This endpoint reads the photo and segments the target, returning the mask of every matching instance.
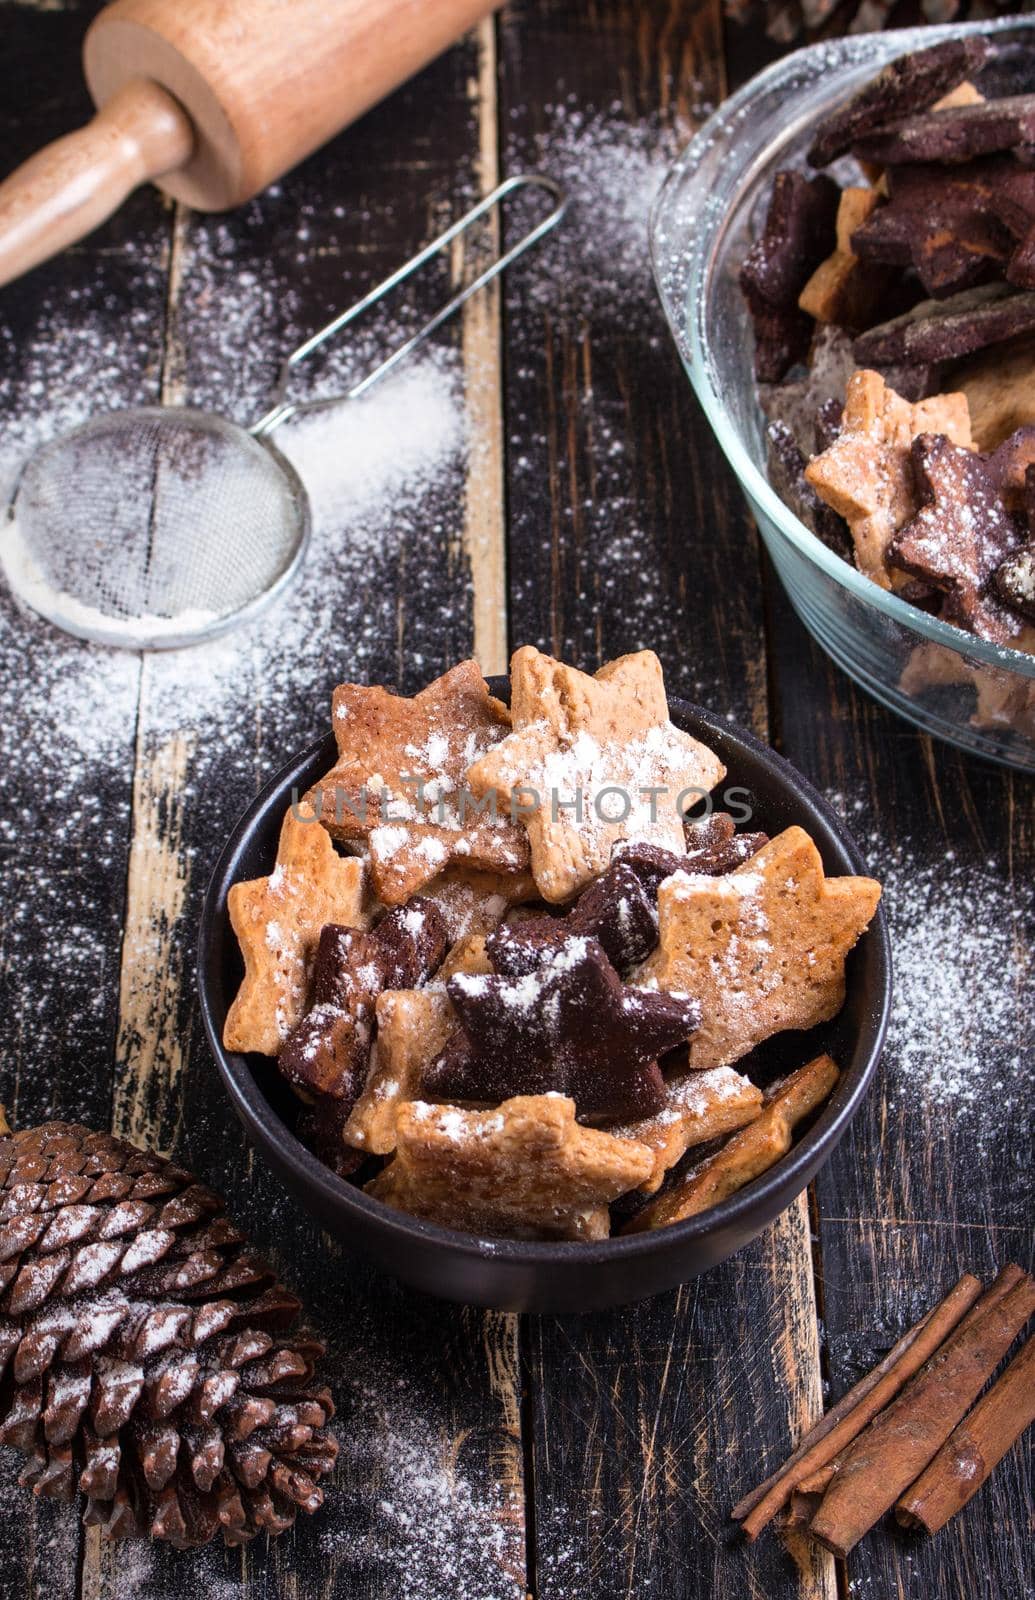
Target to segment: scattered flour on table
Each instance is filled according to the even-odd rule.
[[[463,1458],[451,1455],[449,1434],[428,1421],[428,1396],[412,1394],[409,1380],[400,1376],[387,1386],[375,1376],[365,1375],[344,1394],[344,1425],[340,1432],[346,1504],[337,1527],[325,1526],[318,1535],[322,1559],[377,1577],[376,1589],[407,1594],[409,1600],[443,1600],[447,1596],[469,1595],[484,1600],[522,1600],[524,1549],[520,1530],[521,1504],[501,1480],[484,1471],[467,1472]],[[348,1483],[363,1483],[365,1497],[376,1484],[375,1516],[349,1514]]]
[[[533,300],[552,313],[613,314],[619,305],[626,316],[632,300],[650,304],[653,296],[647,245],[650,211],[673,157],[690,130],[681,138],[652,117],[630,123],[627,108],[617,101],[605,112],[587,113],[572,98],[544,108],[547,126],[534,142],[533,164],[562,185],[568,198],[568,211],[559,228],[545,241],[537,257],[516,270],[530,280]],[[523,152],[515,147],[508,149],[508,170],[517,170]],[[707,115],[708,107],[703,100],[693,108],[695,115]]]
[[[993,859],[978,864],[948,851],[936,864],[922,864],[907,840],[894,847],[874,831],[861,842],[869,871],[882,882],[891,935],[893,970],[893,1007],[883,1063],[890,1105],[924,1104],[951,1115],[972,1138],[983,1144],[1012,1116],[1022,1117],[1030,1098],[1035,1058],[1035,1042],[1030,1031],[1035,993],[1035,883],[1011,881],[1002,864]],[[833,795],[833,804],[844,810],[843,796]]]

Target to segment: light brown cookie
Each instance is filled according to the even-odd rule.
[[[1000,343],[967,357],[953,373],[952,382],[968,399],[973,440],[979,450],[992,451],[1020,428],[1035,424],[1035,335]]]
[[[690,1066],[699,1069],[733,1063],[775,1032],[808,1029],[836,1015],[845,999],[844,959],[874,915],[881,891],[878,882],[864,877],[826,878],[817,848],[805,830],[795,826],[780,833],[739,869],[720,878],[678,873],[663,882],[659,891],[659,945],[631,981],[693,996],[701,1005],[702,1021],[690,1044]]]
[[[670,723],[660,661],[652,651],[641,651],[606,664],[593,677],[561,663],[530,646],[516,650],[511,663],[513,733],[470,766],[467,782],[477,795],[496,795],[500,807],[514,807],[528,832],[534,880],[546,901],[565,902],[608,868],[614,845],[626,838],[643,839],[677,852],[683,849],[682,813],[720,781],[726,770],[711,750]]]
[[[847,521],[853,538],[858,569],[884,589],[908,587],[908,577],[890,572],[884,559],[892,537],[917,511],[910,457],[911,441],[921,433],[943,434],[959,446],[970,447],[971,439],[967,400],[963,394],[940,394],[912,405],[890,388],[879,374],[865,369],[854,373],[848,384],[841,432],[833,444],[808,464],[804,475],[818,495]]]
[[[396,1118],[401,1105],[418,1097],[422,1071],[440,1052],[456,1024],[456,1016],[444,989],[439,987],[416,990],[383,991],[376,1001],[377,1036],[371,1068],[364,1087],[343,1129],[345,1143],[370,1154],[385,1155],[396,1149]]]
[[[635,1233],[675,1223],[716,1206],[774,1165],[790,1149],[794,1128],[830,1095],[841,1073],[831,1057],[822,1054],[774,1086],[766,1096],[762,1112],[741,1132],[734,1134],[716,1154],[704,1160],[634,1217],[622,1232]]]
[[[490,974],[495,970],[486,948],[486,935],[482,933],[471,933],[456,941],[449,950],[436,976],[436,981],[441,985],[457,973],[476,974]]]
[[[404,1105],[398,1115],[396,1156],[365,1190],[389,1205],[443,1225],[485,1235],[519,1238],[601,1239],[610,1233],[609,1202],[645,1181],[653,1167],[653,1153],[645,1146],[578,1125],[573,1100],[559,1095],[516,1096],[490,1111],[467,1111],[454,1106],[417,1102]]]
[[[228,898],[229,915],[245,962],[245,976],[225,1020],[223,1038],[226,1049],[275,1055],[304,1011],[309,970],[323,926],[332,923],[364,928],[367,921],[364,903],[364,864],[357,858],[339,857],[330,838],[304,802],[286,813],[281,831],[275,868],[271,876],[232,885]]]
[[[856,228],[861,226],[880,202],[882,195],[876,187],[847,187],[841,191],[836,220],[836,249],[814,272],[799,296],[798,307],[820,323],[834,323],[841,327],[856,330],[866,327],[875,319],[881,299],[891,280],[889,271],[871,263],[864,267],[851,248],[851,237]]]
[[[974,709],[969,719],[972,726],[991,730],[1012,728],[1030,739],[1035,738],[1035,684],[1013,673],[968,660],[956,652],[934,643],[926,643],[913,648],[900,677],[900,688],[907,694],[914,695],[949,685],[970,686],[977,692]],[[1035,627],[1024,625],[1012,647],[1035,655]]]
[[[501,740],[511,724],[506,708],[491,695],[475,661],[458,664],[410,700],[377,686],[341,685],[334,692],[332,721],[340,756],[332,769],[306,796],[334,838],[368,841],[372,884],[386,905],[403,904],[455,860],[471,868],[514,874],[528,868],[528,841],[505,809],[497,815],[477,810],[462,781],[468,765]]]
[[[530,872],[505,873],[475,870],[455,864],[425,885],[420,893],[437,903],[445,918],[452,938],[458,940],[470,934],[490,932],[505,918],[512,907],[538,898],[538,892]]]
[[[747,1078],[728,1067],[687,1072],[668,1081],[666,1105],[652,1117],[608,1129],[615,1137],[632,1139],[650,1148],[654,1155],[654,1167],[650,1176],[640,1187],[643,1192],[652,1193],[659,1188],[667,1171],[676,1164],[689,1149],[744,1126],[760,1114],[763,1101],[762,1092]]]

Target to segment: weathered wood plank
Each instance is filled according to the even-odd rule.
[[[104,1551],[88,1544],[83,1591],[88,1600],[113,1600],[130,1589],[157,1599],[227,1584],[248,1595],[441,1596],[471,1592],[512,1600],[524,1592],[524,1539],[515,1321],[423,1301],[351,1261],[292,1204],[246,1148],[229,1111],[194,1013],[191,972],[198,911],[207,873],[234,818],[266,775],[326,725],[331,689],[340,678],[377,678],[412,690],[476,644],[494,665],[503,635],[498,310],[489,298],[380,394],[298,433],[301,469],[312,489],[315,539],[300,585],[264,621],[219,645],[145,660],[139,725],[114,1115],[117,1129],[181,1154],[233,1198],[233,1209],[307,1301],[329,1348],[326,1372],[340,1405],[342,1451],[336,1484],[321,1515],[280,1541],[239,1554],[210,1549],[185,1559],[165,1550]],[[179,217],[163,395],[167,401],[212,405],[241,420],[258,414],[281,355],[396,264],[493,179],[496,157],[492,34],[482,30],[271,193],[232,218]],[[374,350],[433,310],[465,263],[458,254],[414,287],[410,302],[332,352],[318,380],[326,393],[362,371]],[[465,479],[465,429],[473,471]]]
[[[100,652],[70,640],[16,605],[0,583],[0,841],[0,1002],[5,1020],[0,1092],[13,1124],[23,1126],[52,1117],[80,1118],[102,1127],[108,1118],[126,863],[139,662],[132,656]],[[35,444],[97,410],[155,399],[160,366],[168,218],[155,194],[134,195],[117,218],[81,245],[0,292],[0,510],[27,455]],[[0,148],[3,175],[48,140],[79,125],[91,112],[78,63],[81,36],[96,4],[37,8],[0,4]],[[37,1501],[17,1486],[18,1458],[0,1452],[0,1593],[67,1600],[75,1593],[80,1530],[75,1509]]]
[[[646,221],[650,198],[670,153],[722,87],[717,5],[509,6],[502,23],[502,110],[511,170],[536,163],[569,185],[574,203],[568,231],[527,274],[516,275],[506,292],[507,415],[512,644],[530,640],[588,666],[638,646],[658,649],[672,691],[726,710],[764,734],[767,723],[765,658],[756,559],[748,518],[728,490],[714,442],[693,401],[655,305],[647,268]],[[770,1437],[774,1456],[820,1408],[818,1345],[807,1212],[804,1200],[739,1258],[674,1294],[604,1316],[532,1320],[526,1357],[533,1398],[536,1593],[542,1600],[615,1594],[833,1596],[833,1563],[817,1557],[800,1573],[778,1548],[734,1546],[725,1518],[744,1481],[743,1440]]]
[[[1032,1118],[1031,950],[1035,947],[1035,812],[1028,782],[933,744],[867,699],[821,656],[781,596],[773,604],[777,705],[784,752],[818,783],[841,796],[877,877],[886,876],[900,1004],[877,1082],[853,1127],[816,1183],[830,1397],[835,1399],[869,1368],[893,1339],[965,1269],[987,1278],[1008,1259],[1031,1261],[1030,1129]],[[910,1537],[886,1525],[873,1533],[848,1560],[849,1578],[910,1600],[933,1594],[1001,1595],[1023,1589],[1027,1516],[1023,1452],[1014,1452],[979,1499],[934,1539]],[[1013,951],[1002,929],[1009,907],[1019,914]],[[928,905],[915,886],[926,880],[943,885]],[[961,1079],[958,1091],[944,1088],[949,1065]],[[971,926],[984,930],[976,944],[968,937]],[[944,1008],[959,1031],[946,1032]]]

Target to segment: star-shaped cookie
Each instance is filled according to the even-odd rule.
[[[615,1137],[630,1138],[649,1147],[655,1156],[652,1174],[640,1187],[643,1193],[654,1193],[660,1188],[666,1172],[678,1162],[688,1150],[747,1125],[761,1112],[763,1093],[747,1078],[728,1066],[708,1070],[685,1072],[667,1082],[665,1106],[655,1116],[610,1128]]]
[[[821,1055],[771,1087],[754,1117],[716,1152],[694,1167],[635,1216],[622,1232],[635,1233],[675,1223],[714,1207],[768,1170],[789,1151],[796,1126],[828,1098],[839,1080],[840,1070],[830,1056]]]
[[[446,993],[437,987],[417,990],[387,990],[379,994],[376,1005],[377,1037],[371,1069],[365,1085],[344,1128],[343,1138],[351,1146],[368,1154],[387,1155],[395,1148],[397,1117],[401,1106],[419,1097],[422,1072],[439,1053],[456,1025],[456,1015]]]
[[[852,233],[852,250],[864,261],[914,268],[928,296],[942,298],[1003,275],[1015,247],[996,210],[1000,192],[1014,196],[1014,206],[1025,206],[1035,194],[1035,175],[1011,155],[994,155],[953,166],[921,162],[889,168],[885,176],[890,198]]]
[[[661,1108],[666,1091],[656,1058],[686,1041],[695,1028],[699,1007],[686,993],[650,993],[624,986],[595,939],[573,936],[558,945],[534,942],[508,951],[512,957],[524,956],[524,966],[507,974],[456,973],[446,985],[461,1024],[423,1076],[423,1093],[437,1099],[494,1104],[515,1094],[563,1093],[573,1097],[583,1120],[604,1120],[649,1115]]]
[[[651,650],[623,656],[591,676],[563,664],[530,646],[516,650],[511,662],[513,733],[471,765],[466,778],[475,795],[496,795],[499,808],[513,808],[527,830],[534,879],[543,898],[555,904],[569,899],[608,868],[614,845],[625,838],[641,838],[681,853],[684,847],[682,814],[721,780],[726,769],[710,749],[670,722],[660,662]]]
[[[992,642],[1005,643],[1020,630],[1004,613],[997,596],[989,593],[992,578],[1001,562],[1021,545],[1024,530],[1008,510],[1000,494],[1002,476],[993,462],[976,452],[960,448],[941,435],[924,433],[912,443],[912,462],[921,505],[914,516],[894,536],[888,550],[889,562],[946,594],[949,618]]]
[[[734,1063],[775,1032],[809,1028],[834,1016],[845,1001],[844,960],[872,918],[880,896],[880,885],[867,877],[826,878],[819,853],[807,832],[795,825],[774,838],[743,866],[721,878],[678,873],[661,884],[659,892],[660,946],[633,976],[633,982],[698,997],[702,1012],[701,1024],[690,1045],[690,1066],[707,1068]]]
[[[333,726],[340,756],[333,768],[306,796],[333,837],[369,842],[371,880],[382,902],[401,905],[451,863],[500,872],[519,872],[528,865],[528,842],[507,811],[477,810],[463,784],[469,765],[497,744],[511,725],[506,708],[490,694],[476,662],[469,660],[457,665],[409,700],[378,686],[340,685],[333,695]]]
[[[577,1124],[573,1100],[552,1095],[514,1097],[495,1109],[481,1112],[419,1102],[403,1105],[397,1119],[396,1157],[366,1187],[366,1192],[389,1205],[440,1224],[485,1235],[520,1238],[601,1239],[610,1234],[609,1202],[647,1180],[653,1166],[652,1153],[646,1146]]]
[[[971,445],[967,399],[961,394],[941,394],[913,404],[903,399],[875,371],[861,370],[852,375],[847,387],[842,430],[835,442],[809,464],[804,475],[819,496],[849,523],[860,571],[884,589],[907,587],[907,578],[890,572],[885,561],[890,540],[916,510],[910,455],[911,441],[922,432],[942,433],[959,446]]]
[[[365,927],[363,863],[357,858],[341,858],[310,808],[303,803],[287,812],[281,830],[275,869],[270,876],[233,885],[228,896],[229,915],[243,955],[246,973],[224,1023],[223,1039],[227,1049],[276,1055],[305,1008],[309,972],[322,928],[330,922]]]

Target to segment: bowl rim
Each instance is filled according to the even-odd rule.
[[[212,871],[201,913],[197,953],[197,993],[206,1036],[233,1106],[268,1159],[270,1145],[323,1205],[374,1223],[397,1242],[438,1246],[472,1260],[491,1260],[529,1268],[578,1262],[591,1265],[652,1256],[662,1243],[691,1245],[748,1221],[782,1187],[792,1191],[780,1212],[807,1186],[818,1151],[820,1164],[829,1158],[855,1115],[869,1087],[882,1054],[892,1003],[892,962],[889,930],[883,896],[863,937],[876,939],[884,987],[869,1003],[875,1033],[868,1058],[854,1081],[841,1080],[806,1132],[774,1166],[718,1206],[665,1228],[593,1241],[552,1241],[488,1238],[428,1222],[388,1206],[331,1171],[294,1135],[265,1094],[245,1055],[224,1048],[209,979],[223,961],[227,891],[256,826],[274,795],[289,792],[292,780],[320,755],[332,764],[337,754],[333,733],[326,734],[291,759],[263,786],[235,824]],[[844,822],[823,795],[780,754],[733,721],[672,696],[668,703],[675,722],[683,716],[762,759],[797,800],[799,795],[817,811],[843,851],[854,874],[866,874],[865,861]],[[491,689],[502,681],[488,677]]]
[[[788,507],[750,455],[711,377],[710,342],[705,325],[705,288],[712,279],[716,255],[730,225],[730,209],[725,212],[718,226],[704,225],[686,252],[690,265],[684,284],[694,295],[691,312],[673,298],[663,260],[672,247],[664,235],[669,212],[682,185],[692,179],[713,144],[725,143],[760,90],[780,81],[797,64],[811,58],[844,57],[839,66],[862,65],[870,59],[877,68],[912,49],[962,37],[1035,30],[1035,17],[1021,14],[971,23],[915,27],[870,34],[849,35],[804,47],[776,60],[741,86],[707,120],[672,163],[652,205],[649,222],[649,241],[652,272],[669,328],[714,435],[744,490],[794,548],[863,605],[869,605],[920,639],[1023,679],[1035,678],[1035,653],[995,644],[930,615],[880,587],[831,550]],[[797,133],[797,123],[790,117],[779,135],[740,175],[732,202],[737,204],[760,166],[768,163]]]

